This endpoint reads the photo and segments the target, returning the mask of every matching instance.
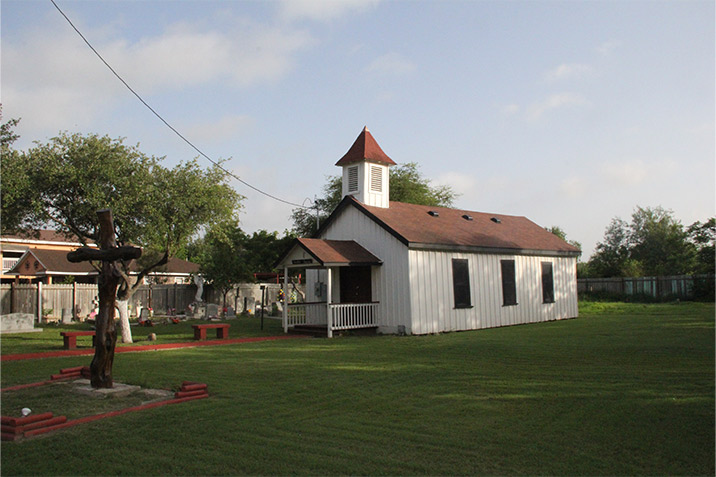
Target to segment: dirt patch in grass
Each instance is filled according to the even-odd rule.
[[[169,390],[144,388],[117,383],[112,390],[100,390],[92,389],[87,379],[77,379],[69,381],[60,381],[23,389],[1,391],[3,416],[20,417],[23,408],[28,408],[35,414],[51,412],[56,416],[65,416],[70,420],[119,410],[131,407],[143,405],[151,402],[167,400],[173,398],[173,391]]]

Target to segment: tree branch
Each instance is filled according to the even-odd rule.
[[[169,258],[169,252],[167,249],[161,259],[152,265],[143,269],[138,275],[135,284],[130,289],[134,289],[138,287],[141,283],[146,275],[154,269],[167,263]]]

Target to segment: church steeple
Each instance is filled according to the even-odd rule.
[[[343,167],[343,196],[352,195],[359,201],[367,205],[389,208],[389,175],[388,166],[396,164],[379,146],[368,129],[364,128],[349,150],[335,165]]]

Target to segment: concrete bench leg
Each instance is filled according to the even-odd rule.
[[[202,328],[195,328],[194,331],[194,339],[197,340],[205,340],[206,338],[206,329]]]
[[[229,329],[230,328],[226,327],[224,328],[217,328],[217,338],[220,339],[228,339]]]

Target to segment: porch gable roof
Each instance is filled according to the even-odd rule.
[[[310,238],[298,238],[286,255],[279,261],[278,266],[294,267],[339,266],[381,265],[382,261],[355,241],[351,240],[329,240]]]

